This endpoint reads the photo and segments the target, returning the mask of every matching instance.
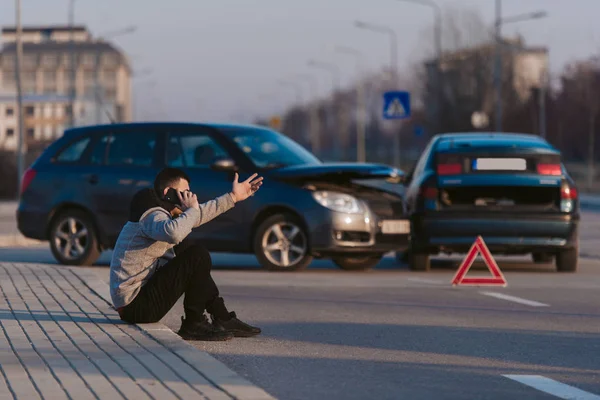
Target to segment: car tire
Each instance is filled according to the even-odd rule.
[[[578,247],[560,252],[556,255],[556,268],[558,272],[576,272],[578,265]]]
[[[546,253],[533,253],[532,256],[534,263],[539,264],[547,264],[552,262],[554,257],[550,254]]]
[[[343,270],[350,271],[366,271],[374,268],[380,262],[384,255],[356,255],[358,256],[334,257],[332,260],[337,266]]]
[[[430,254],[416,253],[411,251],[409,255],[409,259],[410,261],[409,266],[410,270],[417,271],[430,271],[431,267],[430,258]]]
[[[406,264],[410,263],[410,254],[409,250],[407,250],[403,252],[396,252],[395,255],[395,259],[397,263],[402,264]]]
[[[92,219],[84,211],[76,209],[71,209],[62,212],[54,218],[51,226],[49,238],[51,250],[55,259],[61,264],[75,266],[84,266],[92,265],[99,258],[101,253],[96,229]]]
[[[308,236],[301,222],[294,216],[290,214],[276,214],[265,219],[258,227],[254,235],[253,246],[254,252],[259,262],[264,269],[271,271],[298,271],[307,268],[313,259],[309,251]],[[283,256],[287,253],[287,259]],[[271,249],[267,248],[271,245]]]

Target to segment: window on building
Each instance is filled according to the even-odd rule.
[[[86,83],[89,82],[93,82],[95,78],[94,70],[84,70],[84,80]]]
[[[51,82],[55,82],[56,80],[56,71],[54,70],[44,70],[43,73],[43,78],[45,83]]]
[[[5,54],[2,57],[2,65],[4,69],[11,68],[11,69],[15,67],[15,58],[13,55]]]
[[[88,66],[96,64],[95,63],[96,57],[94,53],[85,53],[84,55],[83,53],[82,62],[83,64]]]
[[[116,89],[112,88],[108,88],[110,89],[106,89],[105,94],[106,99],[110,101],[112,101],[116,100],[116,94],[117,96]]]
[[[11,69],[5,68],[4,67],[3,74],[3,82],[4,86],[10,86],[10,87],[14,86],[16,82],[15,71],[14,69],[10,68]]]
[[[5,111],[5,115],[8,116],[13,116],[14,114],[14,108],[12,107],[6,107]]]
[[[34,106],[26,106],[25,109],[25,115],[28,116],[34,116],[35,114],[35,110]]]
[[[78,140],[73,143],[69,144],[66,148],[62,150],[56,158],[56,161],[65,163],[72,162],[78,162],[81,158],[90,142],[90,137]]]
[[[58,61],[58,55],[54,53],[47,53],[42,56],[42,63],[44,66],[53,67],[57,65]]]
[[[149,132],[138,133],[116,134],[115,135],[109,134],[103,137],[96,145],[92,153],[92,162],[95,164],[104,164],[114,166],[132,166],[147,167],[153,165],[157,135],[158,134]]]
[[[117,75],[117,73],[115,69],[105,69],[103,72],[103,80],[104,84],[108,87],[116,87]]]
[[[112,66],[116,66],[118,63],[118,55],[115,53],[106,53],[108,54],[104,54],[102,58],[103,60],[103,64],[105,65]]]
[[[27,137],[32,139],[35,138],[35,129],[33,128],[28,128],[27,127],[26,132]]]
[[[13,137],[15,133],[14,129],[12,128],[7,128],[6,131],[6,137]]]
[[[218,159],[228,157],[227,152],[213,139],[205,133],[199,132],[200,133],[182,134],[170,134],[167,157],[167,164],[171,167],[185,167],[208,168]]]
[[[23,56],[23,65],[27,67],[33,67],[37,65],[37,55],[33,54],[27,54]]]

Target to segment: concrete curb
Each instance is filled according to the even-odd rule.
[[[273,400],[277,399],[228,368],[227,366],[211,356],[188,343],[163,324],[159,323],[136,325],[151,337],[173,352],[203,375],[206,379],[232,397],[238,400]],[[87,287],[107,302],[112,308],[112,302],[109,291],[109,286],[92,272],[86,271],[79,271],[74,268],[72,270],[82,281]]]
[[[27,238],[20,234],[17,233],[13,234],[8,234],[0,235],[0,248],[9,248],[13,247],[22,248],[42,246],[46,242],[31,239]]]
[[[18,202],[14,201],[0,201],[0,215],[3,216],[15,216],[18,206]]]

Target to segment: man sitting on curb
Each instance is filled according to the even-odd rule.
[[[160,321],[184,293],[184,316],[178,335],[187,340],[228,340],[235,336],[246,337],[257,335],[262,331],[239,320],[234,312],[228,311],[210,274],[212,264],[210,255],[205,248],[187,238],[192,230],[234,207],[235,203],[246,199],[257,191],[263,182],[256,174],[240,183],[236,172],[232,191],[203,204],[199,204],[196,195],[191,192],[189,187],[190,179],[182,170],[167,167],[157,175],[153,188],[145,189],[135,194],[130,207],[130,217],[117,239],[110,267],[110,292],[113,303],[122,320],[131,323],[150,323]],[[174,188],[179,199],[166,200],[170,188]],[[204,313],[205,309],[211,315],[213,323],[209,323]]]

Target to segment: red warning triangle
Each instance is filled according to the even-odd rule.
[[[476,286],[481,285],[506,286],[507,282],[491,254],[482,237],[478,236],[456,273],[452,281],[452,285],[472,285]],[[471,267],[477,256],[477,254],[481,254],[486,265],[493,276],[491,277],[481,277],[465,278],[466,275]]]

